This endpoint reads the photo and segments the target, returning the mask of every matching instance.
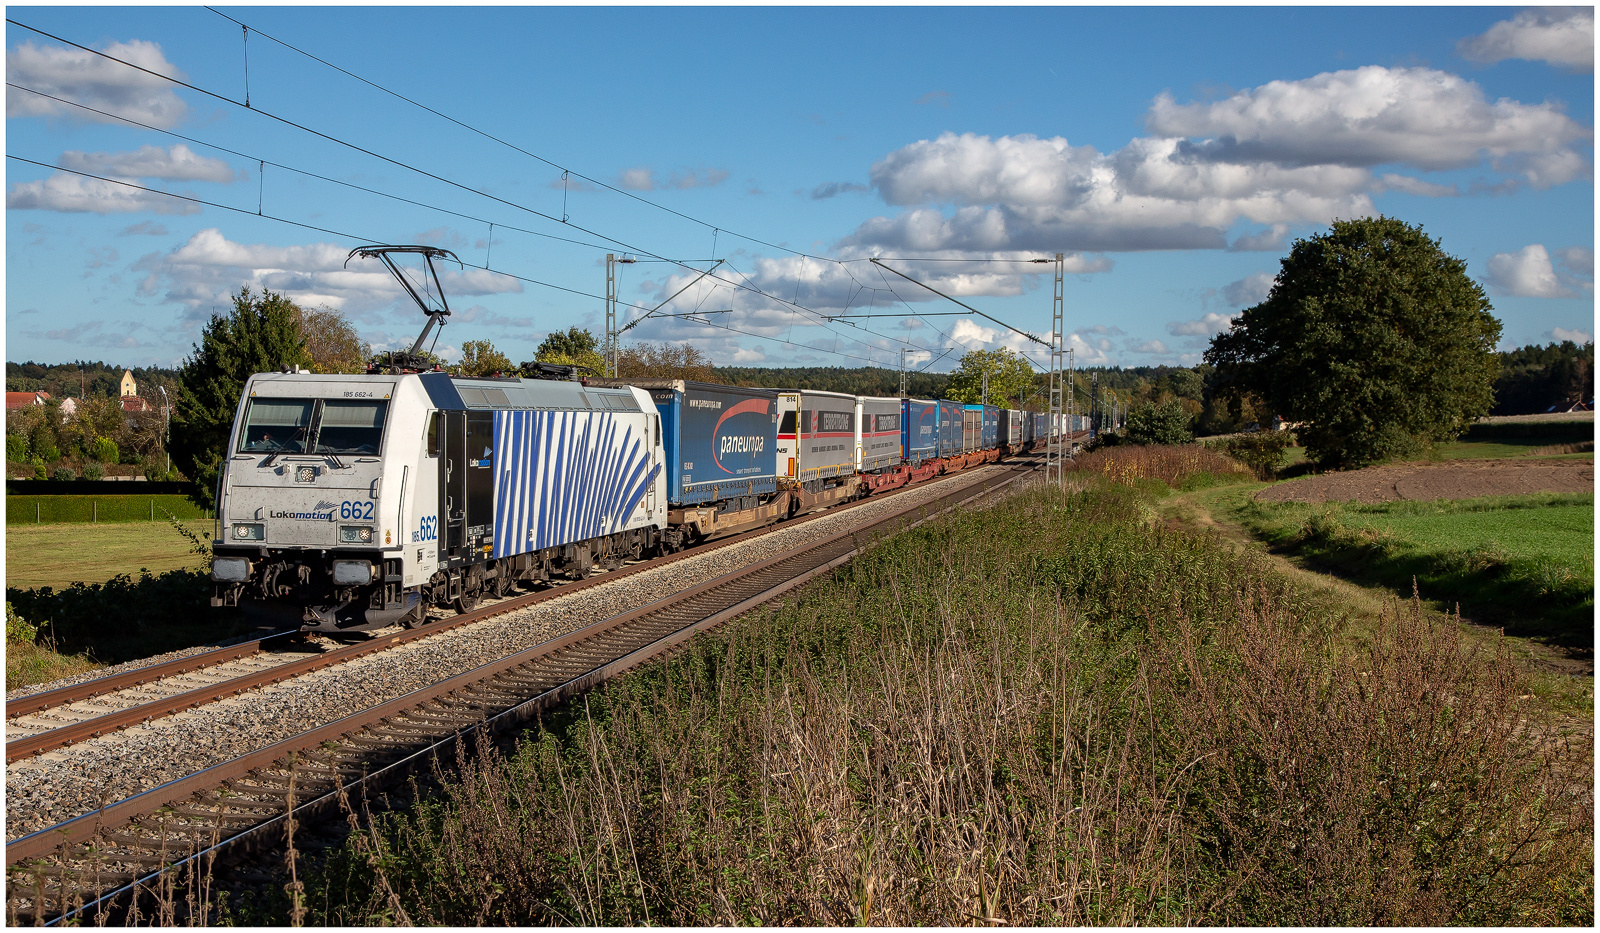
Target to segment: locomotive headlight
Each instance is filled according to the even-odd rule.
[[[372,581],[373,574],[373,565],[367,561],[347,560],[335,560],[332,566],[332,574],[335,584],[342,585],[364,585]]]
[[[342,525],[339,529],[339,539],[341,543],[371,543],[373,539],[373,529],[369,526]]]
[[[264,523],[235,523],[232,527],[232,533],[235,540],[259,541],[264,540]]]

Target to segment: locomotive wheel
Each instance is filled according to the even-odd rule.
[[[503,568],[499,575],[488,582],[488,590],[490,595],[496,598],[504,597],[515,588],[515,580],[509,576]]]
[[[426,602],[419,602],[412,612],[403,617],[401,621],[404,628],[409,629],[417,628],[427,623],[428,619]]]
[[[453,601],[453,605],[458,613],[465,613],[469,612],[479,604],[480,598],[480,591],[476,590],[464,593]]]

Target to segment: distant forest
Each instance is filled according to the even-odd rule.
[[[137,383],[139,396],[158,404],[160,395],[157,386],[165,386],[170,395],[177,386],[178,370],[155,367],[128,367],[100,362],[77,361],[63,364],[41,364],[30,361],[19,363],[7,361],[6,366],[6,392],[48,392],[53,398],[62,399],[67,397],[100,398],[117,397],[122,374],[125,370],[130,371]]]
[[[1579,401],[1590,403],[1594,396],[1594,346],[1567,341],[1523,347],[1499,353],[1501,369],[1495,385],[1494,414],[1530,414]],[[1227,406],[1216,399],[1210,366],[1191,367],[1158,366],[1079,368],[1076,373],[1079,410],[1086,409],[1097,388],[1102,399],[1114,391],[1123,402],[1156,402],[1178,398],[1204,434],[1236,428],[1232,422],[1253,417],[1250,411],[1229,414]],[[809,389],[864,395],[895,396],[899,391],[899,371],[873,367],[718,367],[714,370],[716,382],[736,385]],[[46,391],[56,398],[74,397],[99,398],[116,396],[123,367],[102,362],[42,363],[6,363],[6,391]],[[139,394],[149,400],[158,398],[158,385],[173,393],[179,370],[154,367],[128,367],[139,384]],[[907,372],[907,392],[915,398],[942,397],[951,379],[948,373]]]

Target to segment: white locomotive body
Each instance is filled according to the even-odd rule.
[[[657,547],[667,514],[659,413],[643,389],[586,387],[569,381],[460,378],[441,373],[345,375],[280,374],[253,375],[246,385],[219,483],[213,569],[216,605],[245,605],[297,620],[307,631],[361,631],[397,622],[420,623],[427,606],[452,604],[465,611],[483,594],[503,595],[517,582],[584,576],[595,565],[611,567]]]

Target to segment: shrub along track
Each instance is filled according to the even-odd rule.
[[[569,697],[674,648],[693,633],[726,621],[845,561],[875,536],[893,533],[1010,485],[1035,469],[1032,462],[987,472],[931,501],[909,506],[871,523],[840,532],[341,719],[8,843],[8,916],[12,922],[104,917],[125,910],[140,891],[171,880],[162,869],[177,865],[205,874],[219,857],[233,864],[283,841],[285,828],[312,818],[338,818],[340,802],[350,793],[365,794],[433,761],[464,734],[512,729]],[[449,621],[459,626],[531,602],[573,592],[571,585],[488,607]],[[436,625],[353,647],[380,650],[403,638],[440,633]],[[594,586],[618,577],[613,572],[583,582]]]

